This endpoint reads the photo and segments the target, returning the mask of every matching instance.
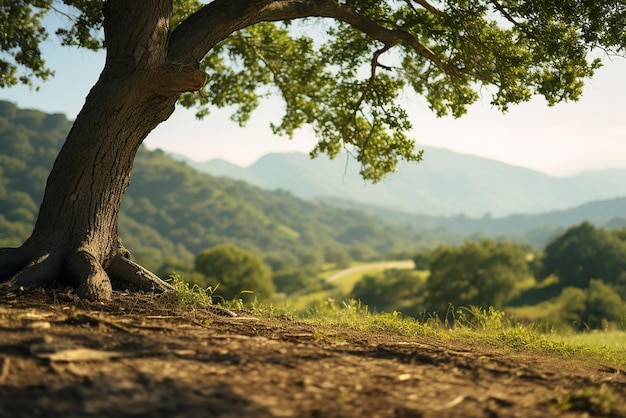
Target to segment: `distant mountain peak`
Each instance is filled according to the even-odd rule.
[[[518,213],[537,213],[568,208],[599,199],[608,199],[626,194],[626,170],[603,170],[566,177],[554,177],[537,171],[474,155],[457,153],[448,149],[418,146],[419,150],[424,148],[424,160],[419,163],[400,162],[397,173],[390,174],[388,178],[374,185],[361,179],[358,173],[360,167],[358,163],[342,155],[332,161],[324,155],[312,160],[307,153],[295,152],[266,154],[248,167],[243,167],[218,159],[199,163],[178,157],[200,171],[242,180],[270,189],[281,189],[303,198],[339,198],[411,213],[449,216],[463,213],[468,216],[479,217],[489,213],[494,216],[503,216]]]

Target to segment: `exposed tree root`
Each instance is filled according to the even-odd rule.
[[[79,249],[66,255],[58,250],[42,253],[32,258],[23,247],[19,249],[0,249],[0,293],[6,294],[19,292],[22,288],[49,287],[56,282],[60,282],[76,286],[76,294],[81,298],[93,301],[110,299],[112,294],[112,280],[117,284],[141,290],[161,292],[175,290],[172,286],[141,266],[130,260],[128,251],[120,245],[118,252],[110,261],[106,270],[93,254],[84,249]]]
[[[170,284],[162,280],[154,274],[140,265],[121,255],[116,255],[112,260],[108,270],[107,270],[112,279],[130,284],[140,289],[147,291],[158,291],[162,292],[175,289]]]
[[[107,274],[101,265],[92,254],[84,250],[80,250],[68,256],[66,262],[69,273],[74,277],[79,279],[80,284],[76,290],[77,295],[81,298],[93,301],[100,300],[110,300],[112,293],[112,286]]]
[[[20,288],[39,287],[46,287],[51,285],[57,278],[61,269],[62,263],[62,259],[58,253],[53,254],[45,253],[36,257],[30,262],[24,266],[15,274],[9,277],[2,285],[2,290],[6,292],[18,291]]]

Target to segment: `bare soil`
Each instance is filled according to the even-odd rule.
[[[78,300],[69,293],[40,292],[0,300],[0,417],[448,417],[529,417],[615,415],[626,395],[625,371],[577,360],[430,339],[320,327],[284,318],[256,318],[240,311],[237,317],[222,316],[210,309],[168,309],[157,296],[115,292],[112,302],[92,303]],[[580,393],[586,390],[596,393],[609,392],[616,396],[605,410]],[[564,404],[571,405],[568,411],[561,410]]]

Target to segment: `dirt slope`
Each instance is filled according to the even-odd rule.
[[[565,394],[596,388],[626,399],[626,376],[622,370],[527,354],[515,355],[473,347],[444,345],[440,342],[340,329],[325,329],[285,319],[268,320],[248,317],[244,312],[234,318],[217,315],[207,310],[168,311],[153,296],[116,293],[113,303],[83,303],[64,293],[38,294],[0,301],[0,417],[406,417],[518,417],[589,416],[600,411],[584,397],[570,400],[574,409],[564,413],[556,408]],[[620,406],[620,399],[609,404]]]

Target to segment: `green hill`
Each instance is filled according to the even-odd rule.
[[[385,225],[377,219],[356,210],[338,209],[326,203],[295,198],[289,192],[264,190],[239,181],[202,174],[185,164],[174,160],[161,151],[151,151],[141,148],[136,159],[130,186],[124,200],[120,217],[120,235],[137,260],[153,270],[161,270],[169,266],[189,265],[197,252],[217,244],[227,242],[261,253],[300,259],[323,261],[323,255],[330,250],[350,251],[353,257],[371,258],[385,253],[412,250],[427,238],[424,234],[419,235],[416,229]],[[21,109],[10,103],[0,101],[0,247],[19,246],[32,230],[42,196],[47,175],[71,125],[63,115],[50,115],[38,111]]]

